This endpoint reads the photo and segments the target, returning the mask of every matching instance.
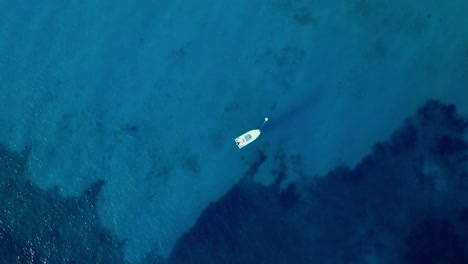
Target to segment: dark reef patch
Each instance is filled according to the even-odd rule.
[[[182,167],[192,173],[198,173],[200,169],[200,165],[198,156],[194,155],[190,155],[186,157],[185,157],[184,161],[183,159]]]
[[[366,157],[353,169],[338,167],[324,176],[302,177],[297,181],[280,188],[280,184],[286,179],[290,163],[285,163],[285,157],[295,156],[280,152],[272,158],[262,152],[258,152],[258,159],[250,165],[243,178],[220,200],[211,204],[202,214],[193,228],[179,239],[170,257],[164,263],[369,263],[403,263],[467,263],[468,213],[467,205],[468,199],[468,152],[465,142],[467,135],[464,124],[466,120],[457,114],[453,106],[447,106],[435,101],[428,101],[386,142],[377,142],[371,154]],[[279,165],[273,172],[277,180],[270,186],[263,186],[253,180],[261,163],[270,158]],[[144,263],[163,263],[160,257],[148,255]]]
[[[121,130],[131,135],[136,135],[138,133],[139,129],[139,127],[137,125],[133,124],[126,124],[122,126],[121,125]]]
[[[434,148],[433,149],[433,154],[441,156],[451,155],[460,152],[465,151],[468,149],[468,145],[466,141],[461,138],[455,137],[456,138],[449,136],[451,135],[444,135],[439,138],[438,138]]]
[[[260,151],[258,154],[257,160],[252,163],[249,168],[244,175],[244,177],[248,178],[253,179],[253,178],[257,172],[261,164],[262,164],[266,161],[267,157],[264,152]]]
[[[300,199],[300,195],[296,190],[296,184],[294,183],[290,183],[285,189],[280,192],[279,198],[280,204],[283,209],[287,209],[292,208],[298,203]]]
[[[303,26],[304,26],[317,23],[316,22],[316,20],[312,15],[310,11],[307,7],[300,7],[295,10],[293,17],[296,22]]]
[[[18,153],[11,152],[5,146],[0,145],[0,205],[3,212],[0,216],[0,262],[5,263],[125,263],[123,252],[123,241],[119,241],[110,231],[103,227],[99,222],[95,207],[100,191],[104,185],[104,181],[99,181],[94,184],[79,197],[62,197],[56,187],[46,192],[30,183],[26,165],[29,150]]]
[[[468,255],[466,241],[468,234],[461,234],[454,224],[447,220],[429,219],[412,229],[406,240],[406,248],[404,252],[404,259],[409,263],[415,263],[435,264],[439,263],[462,264],[468,263]]]
[[[224,147],[225,141],[225,137],[223,131],[224,130],[216,129],[212,131],[209,136],[209,140],[211,144],[212,147],[217,151],[221,151]]]

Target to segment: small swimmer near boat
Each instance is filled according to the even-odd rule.
[[[264,120],[264,121],[260,128],[258,129],[251,130],[243,134],[235,139],[235,141],[239,149],[243,148],[244,147],[257,139],[261,133],[261,129],[264,125],[269,119],[266,117]]]

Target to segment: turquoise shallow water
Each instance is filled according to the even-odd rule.
[[[128,261],[136,264],[150,251],[169,258],[175,243],[194,226],[212,202],[220,201],[245,175],[255,175],[254,182],[267,185],[276,183],[282,156],[288,169],[280,188],[317,175],[325,175],[338,166],[353,167],[371,152],[374,144],[388,139],[401,124],[429,99],[456,105],[461,116],[468,114],[468,29],[467,4],[463,1],[442,2],[374,1],[247,1],[207,3],[182,1],[155,3],[150,1],[92,2],[67,3],[60,1],[32,2],[0,1],[0,124],[0,139],[8,150],[20,152],[27,148],[25,177],[33,184],[17,188],[30,188],[35,195],[52,195],[53,199],[43,201],[47,206],[74,197],[90,197],[82,194],[101,179],[105,184],[98,188],[92,211],[79,211],[86,216],[99,219],[92,225],[107,228]],[[270,118],[258,140],[242,150],[237,149],[233,138],[260,125],[265,115]],[[30,222],[30,235],[16,234],[5,226],[4,232],[20,244],[42,227]],[[45,212],[71,218],[80,207],[70,209],[69,214],[44,206]],[[36,246],[45,259],[47,247]],[[53,232],[50,237],[62,236]]]

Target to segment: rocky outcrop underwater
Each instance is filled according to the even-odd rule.
[[[468,120],[458,115],[454,105],[444,105],[436,101],[429,101],[420,108],[414,116],[406,120],[402,128],[395,132],[388,141],[377,143],[371,154],[366,157],[354,168],[340,167],[323,176],[305,177],[300,181],[280,187],[280,183],[287,178],[288,171],[292,170],[300,157],[283,153],[270,157],[260,151],[258,159],[246,173],[245,177],[220,200],[210,205],[203,213],[194,227],[179,240],[167,263],[375,263],[468,263],[468,153],[467,134]],[[270,186],[264,186],[254,182],[256,170],[267,159],[275,159],[279,169],[272,170],[272,177],[276,177],[276,182]],[[145,263],[158,263],[154,257],[148,256]]]
[[[468,120],[458,115],[454,106],[429,100],[387,141],[375,144],[373,151],[354,168],[339,167],[323,176],[308,175],[300,168],[301,156],[280,151],[270,156],[258,150],[258,159],[247,168],[244,177],[222,198],[205,209],[192,229],[180,238],[168,260],[159,257],[156,249],[143,259],[142,263],[384,263],[468,263]],[[17,154],[0,145],[0,263],[126,263],[123,252],[124,244],[100,224],[95,205],[104,182],[99,180],[79,197],[63,197],[57,189],[45,191],[31,184],[26,167],[28,149]],[[261,185],[254,180],[267,159],[272,159],[277,167],[270,172],[276,180],[269,186]],[[300,172],[304,175],[300,180],[290,183],[286,181],[290,171]]]
[[[123,252],[124,241],[120,241],[108,230],[102,227],[97,216],[95,205],[100,191],[103,186],[103,181],[96,182],[79,197],[63,197],[57,189],[46,191],[39,188],[31,183],[26,169],[29,150],[18,153],[11,152],[5,146],[0,145],[0,156],[0,259],[0,263],[125,263]]]

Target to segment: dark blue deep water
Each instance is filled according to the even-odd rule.
[[[290,263],[351,264],[437,264],[468,263],[468,1],[339,0],[323,1],[290,0],[188,1],[14,1],[0,0],[0,263],[113,263],[171,264],[175,263],[226,264]],[[259,128],[265,117],[270,118],[255,141],[240,150],[233,139],[250,130]]]

